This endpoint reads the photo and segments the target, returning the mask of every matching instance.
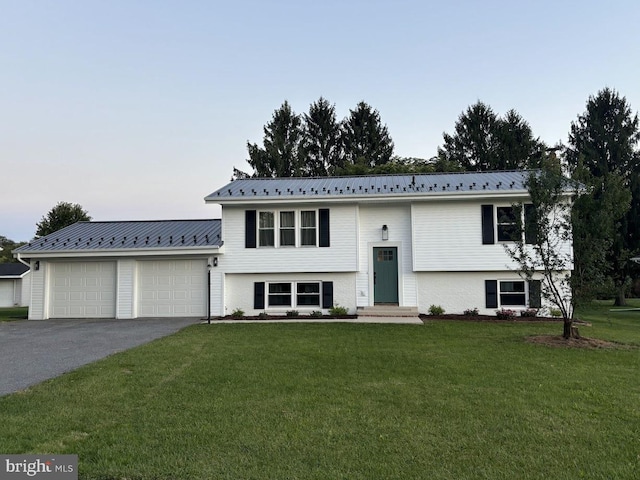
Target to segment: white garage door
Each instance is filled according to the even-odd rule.
[[[0,279],[0,307],[12,307],[14,304],[14,280],[10,279]]]
[[[69,262],[67,263],[51,263],[50,286],[50,318],[115,318],[116,267],[115,262]]]
[[[142,261],[138,263],[138,317],[204,317],[206,313],[206,294],[207,264],[205,260],[164,260],[160,261]]]

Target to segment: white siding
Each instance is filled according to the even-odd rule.
[[[120,259],[117,264],[117,310],[116,317],[122,319],[127,319],[134,318],[135,314],[135,290],[134,286],[136,270],[136,262],[132,259]]]
[[[443,307],[446,313],[461,314],[467,309],[478,308],[480,314],[487,315],[495,315],[496,308],[486,308],[485,293],[485,280],[522,280],[514,271],[490,271],[486,272],[418,272],[418,285],[419,309],[420,313],[427,314],[430,306],[435,305]],[[543,299],[543,307],[550,307]],[[517,307],[506,307],[517,310]]]
[[[48,318],[45,307],[47,301],[46,284],[46,272],[49,267],[48,262],[42,260],[38,262],[39,264],[39,270],[35,270],[34,266],[36,262],[32,260],[30,273],[31,281],[31,296],[29,306],[28,318],[31,320],[40,320]]]
[[[30,302],[31,294],[31,273],[29,272],[21,279],[21,291],[20,306],[29,306]]]
[[[514,270],[518,267],[508,256],[502,243],[482,245],[481,202],[453,201],[450,202],[433,202],[415,203],[412,207],[413,238],[414,244],[414,270],[419,271],[493,271]],[[571,244],[565,244],[562,251],[571,254]],[[511,205],[503,202],[495,205]],[[489,204],[492,202],[488,201],[483,203]]]
[[[398,266],[399,296],[400,306],[417,306],[417,298],[416,276],[412,267],[411,208],[409,204],[395,205],[373,204],[369,205],[361,205],[359,209],[359,268],[356,285],[358,306],[368,306],[373,305],[373,275],[372,256],[374,247],[388,246],[398,248],[399,262]],[[381,240],[382,225],[388,225],[389,238],[386,242]]]
[[[236,308],[240,308],[248,315],[257,315],[266,310],[254,310],[254,282],[332,281],[333,285],[334,305],[339,305],[345,307],[352,313],[356,312],[355,289],[355,273],[315,274],[285,273],[279,274],[226,274],[225,279],[225,289],[226,293],[224,315],[231,314]],[[284,313],[292,308],[283,307],[279,310],[267,310],[268,313]],[[320,308],[312,308],[306,310],[323,310]],[[305,309],[295,308],[302,313]]]
[[[261,273],[286,271],[291,272],[354,272],[357,268],[357,207],[353,205],[330,205],[330,247],[289,247],[275,248],[271,247],[245,248],[245,211],[252,208],[244,208],[223,206],[223,230],[225,273]],[[317,209],[317,205],[292,204],[283,206],[260,205],[259,210],[284,210]]]
[[[481,214],[481,207],[479,203],[471,202],[429,202],[413,204],[412,209],[413,237],[415,246],[414,255],[414,267],[416,271],[466,271],[489,270],[504,270],[511,262],[505,253],[502,244],[482,245]]]
[[[217,266],[211,269],[211,285],[210,296],[211,316],[213,317],[225,315],[224,310],[224,273]],[[219,257],[219,263],[221,258]]]

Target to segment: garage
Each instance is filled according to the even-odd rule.
[[[0,283],[0,307],[13,307],[15,299],[14,301],[15,295],[14,296],[15,285],[14,287],[15,281],[13,280],[2,280]]]
[[[207,261],[203,259],[194,259],[190,260],[166,260],[138,261],[138,317],[206,317]]]
[[[50,272],[50,313],[50,318],[115,318],[116,280],[116,263],[108,261],[93,261],[91,262],[52,262]]]

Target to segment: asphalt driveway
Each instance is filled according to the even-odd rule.
[[[56,320],[0,322],[0,395],[16,392],[47,379],[52,378],[114,353],[128,349],[171,334],[189,325],[199,323],[199,319],[169,318],[121,320],[108,319],[104,320]]]

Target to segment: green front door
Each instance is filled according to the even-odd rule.
[[[373,247],[374,278],[374,304],[398,304],[398,270],[397,247]]]

